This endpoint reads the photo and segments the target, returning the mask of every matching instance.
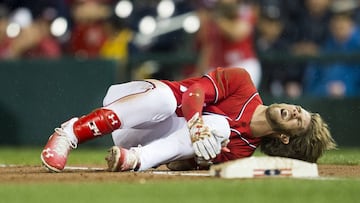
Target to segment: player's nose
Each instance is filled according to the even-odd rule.
[[[292,110],[292,114],[293,118],[297,118],[299,116],[299,112],[295,106]]]

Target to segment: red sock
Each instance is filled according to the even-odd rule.
[[[117,115],[111,110],[103,108],[100,108],[95,110],[89,114],[81,117],[75,122],[73,126],[74,132],[78,140],[78,144],[95,138],[99,136],[104,136],[102,135],[108,134],[121,127],[121,123]]]

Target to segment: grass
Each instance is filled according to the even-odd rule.
[[[360,187],[360,179],[355,179],[313,180],[278,178],[272,179],[239,179],[235,180],[213,179],[203,179],[195,181],[182,180],[178,181],[155,180],[151,180],[144,182],[136,182],[126,183],[116,180],[109,182],[97,183],[93,182],[87,183],[51,183],[47,182],[43,183],[27,183],[23,184],[15,183],[0,184],[0,202],[12,203],[19,202],[35,203],[42,202],[60,203],[69,202],[77,202],[75,203],[89,202],[93,203],[100,202],[129,202],[133,203],[140,202],[152,203],[167,202],[185,202],[189,203],[196,202],[204,202],[208,203],[217,202],[256,202],[277,203],[282,202],[293,203],[317,202],[315,203],[350,202],[358,202],[360,198],[360,194],[358,191]],[[2,147],[0,150],[0,164],[31,165],[39,165],[40,161],[39,156],[42,149],[36,148],[22,148]],[[319,161],[320,164],[335,164],[360,165],[360,148],[340,148],[339,150],[328,152]],[[83,148],[73,151],[69,159],[69,165],[75,164],[79,165],[98,164],[105,164],[103,159],[106,154],[106,149],[96,149]],[[258,153],[255,155],[262,155]]]
[[[34,147],[0,147],[0,164],[13,165],[37,165],[41,164],[40,160],[40,156],[42,148]],[[107,153],[106,148],[92,148],[94,149],[86,148],[77,149],[72,151],[69,157],[68,163],[69,165],[74,164],[78,165],[81,164],[85,165],[88,164],[96,165],[105,163],[104,158]]]
[[[181,182],[167,181],[143,183],[89,183],[85,184],[73,183],[64,183],[20,185],[11,184],[5,186],[0,184],[0,192],[1,200],[6,200],[3,202],[26,202],[30,203],[41,202],[61,203],[66,202],[86,203],[107,202],[144,202],[148,203],[157,202],[178,202],[195,203],[204,202],[208,203],[231,202],[265,202],[269,203],[276,202],[298,203],[311,202],[321,203],[338,202],[358,202],[359,195],[360,181],[349,180],[345,181],[336,180],[328,181],[302,180],[278,179],[256,180],[224,180],[217,179],[213,180],[208,180]]]
[[[339,148],[341,149],[329,151],[325,153],[323,157],[320,158],[319,163],[320,164],[334,164],[353,165],[360,165],[360,148]]]

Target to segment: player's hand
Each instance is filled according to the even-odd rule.
[[[210,130],[208,126],[204,124],[203,120],[199,115],[199,113],[196,113],[188,122],[188,127],[190,131],[190,135],[194,150],[196,155],[205,159],[205,160],[209,160],[216,157],[220,152],[222,147],[221,143],[223,140],[220,135],[214,131],[210,131]]]

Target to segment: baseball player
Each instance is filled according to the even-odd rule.
[[[42,163],[51,171],[60,172],[65,167],[69,152],[80,144],[92,139],[111,133],[115,146],[110,148],[106,160],[110,171],[142,171],[159,165],[181,160],[194,160],[195,165],[218,163],[250,156],[261,143],[261,150],[268,155],[295,158],[315,163],[325,150],[335,148],[336,145],[329,132],[327,125],[318,114],[307,111],[299,106],[288,104],[273,104],[269,106],[263,105],[262,101],[247,72],[240,68],[218,68],[202,77],[191,78],[180,81],[154,80],[135,81],[111,86],[108,91],[103,101],[103,107],[96,109],[90,113],[79,118],[75,117],[64,123],[51,135],[41,154]]]

